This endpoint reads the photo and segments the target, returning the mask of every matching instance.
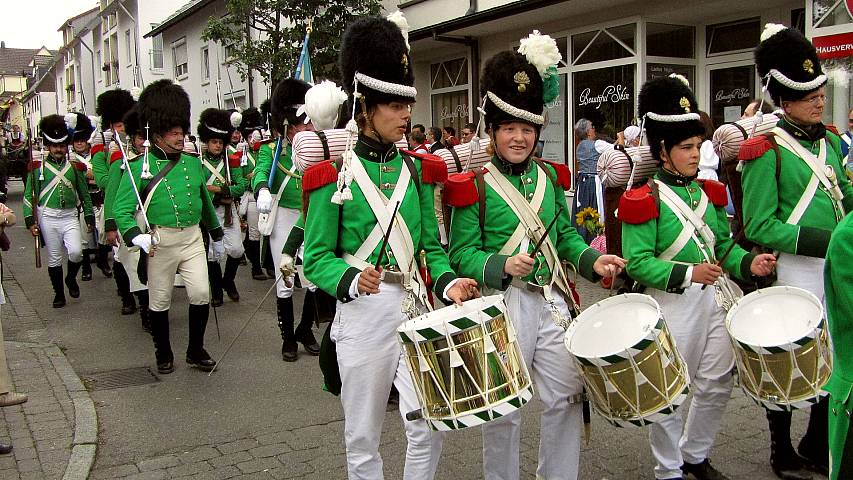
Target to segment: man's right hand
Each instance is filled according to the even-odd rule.
[[[530,274],[533,270],[535,259],[526,253],[520,253],[506,259],[504,267],[504,272],[509,275],[515,277],[524,277]]]
[[[133,245],[137,246],[141,249],[146,253],[149,253],[151,249],[153,241],[151,234],[140,234],[135,236],[132,240]]]
[[[29,227],[29,229],[30,233],[35,237],[37,237],[39,234],[39,229],[37,225],[33,225]]]
[[[119,245],[118,238],[118,232],[115,230],[111,230],[106,232],[106,244],[112,246],[117,246]]]
[[[371,266],[363,270],[360,275],[357,286],[359,294],[379,294],[380,276],[380,272]]]
[[[262,188],[258,193],[256,204],[257,209],[259,213],[268,214],[270,213],[272,206],[272,196],[267,188]]]
[[[713,285],[722,274],[723,272],[721,267],[717,265],[709,263],[703,263],[693,266],[691,280],[694,283],[698,283],[708,285]]]

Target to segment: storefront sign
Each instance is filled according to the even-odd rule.
[[[622,101],[626,101],[630,99],[630,95],[628,87],[621,85],[609,85],[603,90],[601,94],[595,96],[591,96],[591,90],[589,87],[580,92],[578,106],[595,105],[596,109],[600,109],[602,104],[610,102],[615,104]]]
[[[814,37],[812,42],[817,50],[819,58],[824,59],[837,58],[853,56],[853,33],[844,33],[842,34]],[[853,0],[847,0],[848,9]]]
[[[746,88],[735,88],[735,89],[728,91],[721,90],[717,91],[714,97],[714,102],[721,102],[728,103],[737,102],[738,100],[747,99],[751,98],[751,92]]]
[[[469,117],[469,108],[467,104],[459,104],[454,108],[450,108],[446,106],[443,106],[440,115],[440,120],[451,119],[455,119],[460,118],[466,121]]]

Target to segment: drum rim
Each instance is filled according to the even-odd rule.
[[[603,358],[615,356],[621,357],[623,352],[633,347],[646,341],[651,337],[655,337],[660,334],[658,326],[664,318],[659,304],[654,298],[649,295],[638,293],[626,293],[606,298],[597,302],[586,309],[571,322],[564,335],[564,345],[571,355],[581,358],[587,359],[594,358]],[[644,303],[654,307],[657,313],[656,320],[651,325],[652,329],[636,339],[633,344],[622,347],[615,351],[604,352],[593,355],[581,355],[574,352],[572,348],[572,340],[579,329],[582,322],[588,320],[585,315],[592,315],[595,308],[601,308],[602,304],[615,303],[625,303],[633,299],[641,299]]]
[[[803,288],[785,285],[777,285],[757,290],[746,295],[737,301],[727,313],[725,321],[726,328],[731,338],[738,343],[752,347],[765,348],[791,344],[809,336],[808,334],[822,328],[826,313],[822,303],[815,294]],[[769,295],[790,294],[809,300],[813,305],[817,306],[820,313],[816,320],[810,320],[810,323],[805,330],[807,334],[797,338],[788,339],[786,343],[780,344],[776,343],[770,344],[748,341],[741,338],[733,332],[732,325],[738,312],[754,302],[760,298],[766,299]]]
[[[448,323],[448,321],[466,317],[475,322],[480,323],[472,314],[477,312],[481,312],[487,308],[492,307],[498,308],[504,315],[507,309],[498,305],[505,305],[503,293],[494,295],[484,296],[462,302],[462,306],[456,304],[428,312],[414,318],[404,321],[397,329],[397,333],[415,333],[420,330],[427,328],[434,328],[439,327]]]

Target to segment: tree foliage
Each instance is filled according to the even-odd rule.
[[[295,69],[309,21],[312,26],[309,45],[314,77],[319,78],[338,79],[336,60],[341,38],[347,25],[357,16],[376,15],[380,12],[380,0],[227,0],[227,15],[221,18],[210,17],[201,39],[229,46],[234,65],[245,80],[249,69],[260,74],[266,83],[273,85]]]

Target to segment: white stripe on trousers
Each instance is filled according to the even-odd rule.
[[[48,255],[48,267],[54,267],[61,266],[63,258],[67,255],[69,261],[77,263],[82,261],[82,248],[80,227],[77,208],[63,209],[58,209],[42,207],[39,212],[39,225]]]

